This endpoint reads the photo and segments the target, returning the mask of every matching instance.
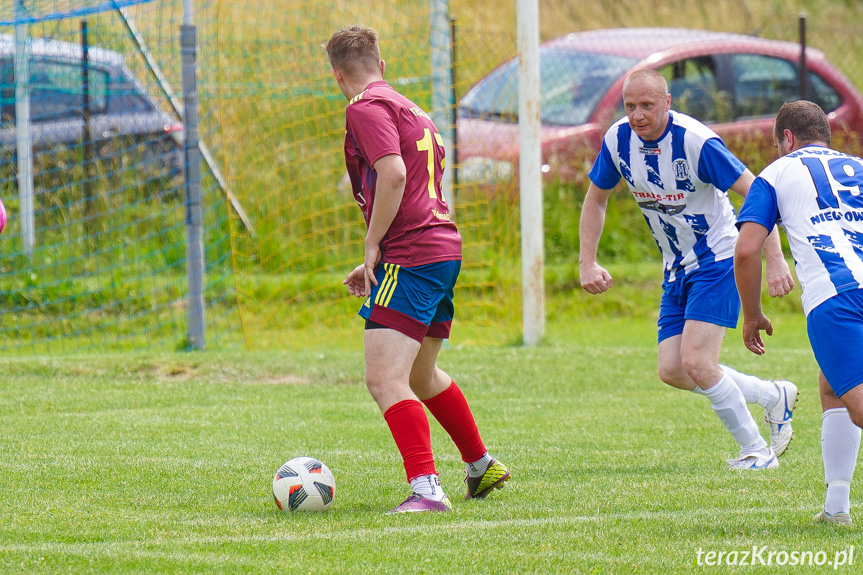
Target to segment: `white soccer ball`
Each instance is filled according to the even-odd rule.
[[[334,499],[335,491],[335,480],[333,474],[325,464],[313,457],[297,457],[286,462],[278,470],[273,478],[272,491],[277,506],[284,511],[325,511],[330,507]]]

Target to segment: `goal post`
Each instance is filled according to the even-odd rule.
[[[525,345],[535,345],[543,338],[545,326],[544,293],[543,200],[541,162],[540,117],[539,21],[538,0],[518,0],[517,7],[518,20],[519,84],[519,98],[518,111],[520,136],[519,183],[521,203],[521,248],[523,303],[523,337]]]

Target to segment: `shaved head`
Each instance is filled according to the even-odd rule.
[[[637,84],[645,88],[647,92],[664,99],[668,94],[668,89],[666,80],[660,73],[653,69],[648,68],[636,70],[627,76],[623,86],[624,99],[629,88]]]
[[[635,133],[645,141],[654,141],[661,137],[668,125],[671,97],[668,92],[667,84],[663,76],[653,69],[639,69],[628,75],[623,86],[623,99],[624,109],[628,117],[629,124]]]

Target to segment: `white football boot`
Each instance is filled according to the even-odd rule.
[[[741,457],[734,459],[728,459],[727,462],[730,468],[740,470],[754,470],[773,469],[778,467],[779,463],[777,457],[772,449],[768,447],[766,453],[759,452],[749,453],[741,453]]]
[[[779,380],[774,382],[779,392],[779,400],[776,406],[768,410],[766,408],[764,419],[771,427],[770,440],[770,446],[778,458],[785,452],[793,437],[792,422],[792,414],[798,398],[798,389],[792,382]]]
[[[850,514],[843,512],[838,512],[832,515],[823,510],[814,516],[814,521],[831,523],[844,526],[851,526],[853,522]]]

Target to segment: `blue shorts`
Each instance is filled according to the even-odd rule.
[[[460,271],[461,260],[440,262],[409,268],[389,263],[381,263],[376,270],[377,286],[373,285],[371,294],[358,313],[367,320],[398,331],[420,342],[427,336],[444,339],[449,337],[451,325],[454,316],[453,291]]]
[[[736,328],[741,305],[735,281],[732,258],[728,258],[695,270],[671,282],[664,282],[657,325],[659,342],[670,337],[681,334],[686,320],[695,320],[731,328]]]
[[[819,366],[836,395],[841,397],[845,393],[863,382],[863,362],[860,358],[861,341],[863,343],[863,289],[852,289],[832,297],[811,310],[807,317],[807,330],[812,348]]]

